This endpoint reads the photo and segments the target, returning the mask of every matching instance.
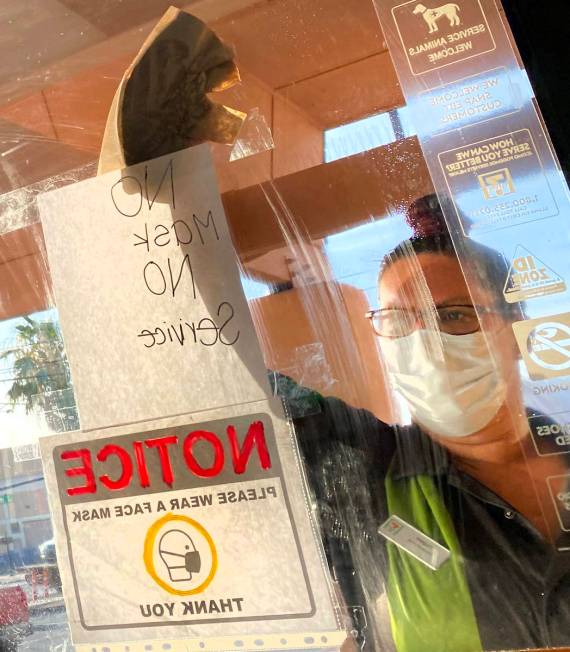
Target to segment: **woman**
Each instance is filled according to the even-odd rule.
[[[476,258],[480,279],[476,292],[483,306],[474,308],[435,196],[416,201],[408,213],[417,235],[400,245],[384,260],[379,277],[380,310],[368,314],[380,339],[380,348],[393,385],[411,411],[412,426],[390,427],[366,413],[297,388],[292,407],[322,523],[330,564],[349,605],[365,605],[367,627],[364,634],[368,648],[404,652],[453,652],[552,647],[570,644],[570,552],[558,552],[556,544],[563,535],[545,478],[569,473],[562,457],[538,457],[532,443],[517,370],[518,357],[508,311],[501,293],[507,269],[495,251],[479,246]],[[393,514],[448,550],[450,558],[434,570],[416,559],[412,552],[388,543],[377,530]]]

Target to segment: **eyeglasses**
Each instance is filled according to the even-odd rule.
[[[436,322],[440,331],[453,335],[465,335],[479,331],[481,327],[477,314],[476,308],[472,305],[451,305],[436,308],[434,313],[424,310],[386,309],[373,310],[366,313],[366,318],[369,319],[376,334],[382,337],[397,338],[409,335],[416,329],[419,317],[425,323]],[[487,309],[483,308],[479,311],[487,312]]]

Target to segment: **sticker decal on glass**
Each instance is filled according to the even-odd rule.
[[[419,94],[416,99],[417,109],[424,118],[416,124],[418,132],[425,133],[427,137],[441,135],[462,128],[514,113],[521,108],[522,100],[520,91],[513,82],[507,67],[501,67],[464,78],[455,82],[434,88]]]
[[[564,454],[570,452],[570,412],[564,412],[553,414],[538,414],[529,418],[529,425],[533,440],[538,454],[542,456]]]
[[[453,3],[443,3],[432,0],[425,0],[425,4],[412,0],[392,8],[392,15],[411,70],[414,75],[420,75],[494,50],[496,46],[483,9],[479,0],[459,0]]]
[[[490,231],[556,216],[559,210],[550,187],[531,133],[527,128],[456,148],[439,154],[439,161],[462,228],[465,235],[471,236]]]
[[[554,315],[513,323],[513,329],[525,364],[532,380],[540,380],[553,377],[570,375],[570,313]]]
[[[562,476],[554,476],[547,479],[549,490],[556,509],[561,528],[566,532],[570,532],[570,475],[564,475]]]
[[[508,303],[514,303],[524,301],[533,298],[565,292],[567,288],[566,283],[562,277],[522,245],[518,245],[516,249],[509,268],[508,277],[505,284],[504,293],[505,298]]]

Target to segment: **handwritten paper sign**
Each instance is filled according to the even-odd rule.
[[[229,410],[225,408],[175,420],[157,423],[148,431],[122,427],[84,434],[79,432],[42,439],[42,449],[53,514],[68,612],[74,644],[100,644],[160,640],[161,649],[257,649],[273,646],[277,635],[289,642],[285,647],[327,647],[342,642],[345,636],[337,622],[322,554],[311,527],[294,445],[280,403],[272,399]],[[189,648],[171,647],[176,639],[184,639]]]
[[[267,395],[266,372],[243,291],[208,146],[202,145],[42,195],[39,202],[51,274],[83,430],[256,401]]]

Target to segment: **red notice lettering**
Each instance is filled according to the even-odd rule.
[[[197,430],[189,433],[184,442],[183,448],[185,460],[187,465],[192,472],[199,477],[213,477],[219,474],[223,468],[225,458],[223,446],[217,436],[213,432]],[[209,442],[212,446],[214,454],[213,462],[211,468],[205,468],[199,465],[193,454],[192,450],[194,443],[201,440]]]
[[[133,442],[133,446],[135,453],[135,457],[139,474],[141,487],[146,488],[150,486],[150,481],[144,455],[143,442],[139,441]]]
[[[227,427],[227,433],[232,449],[233,463],[234,469],[237,474],[243,474],[245,471],[254,446],[257,445],[257,448],[261,466],[264,470],[272,467],[265,437],[264,427],[262,421],[257,421],[250,424],[241,451],[239,450],[237,436],[235,427],[231,425]]]
[[[166,485],[172,486],[174,480],[171,462],[167,446],[178,443],[178,436],[167,436],[162,438],[151,439],[146,441],[146,446],[150,448],[157,448],[161,465],[163,479]]]
[[[120,460],[122,467],[122,471],[120,476],[117,480],[113,480],[107,475],[101,475],[99,478],[100,482],[107,488],[111,490],[119,490],[124,488],[129,485],[133,474],[133,464],[129,455],[125,449],[119,446],[112,444],[108,444],[101,449],[97,455],[97,460],[104,463],[110,455],[116,455]]]
[[[69,497],[87,494],[96,494],[98,481],[105,489],[115,492],[125,489],[135,482],[144,490],[160,481],[158,477],[151,477],[147,463],[148,456],[157,455],[160,466],[163,484],[172,488],[175,484],[173,461],[179,462],[183,459],[188,473],[200,478],[212,478],[221,474],[231,455],[234,474],[242,475],[246,472],[253,457],[257,455],[261,469],[266,470],[272,467],[263,422],[255,421],[249,424],[241,444],[234,424],[226,427],[227,440],[213,432],[204,430],[190,431],[184,438],[172,435],[134,441],[122,446],[112,443],[102,445],[98,452],[91,453],[88,449],[67,450],[60,454],[61,461],[79,460],[78,465],[64,469],[64,474],[70,478],[81,476],[83,484],[65,489]],[[198,461],[195,456],[195,447],[200,442],[202,447],[210,447],[213,456]],[[120,470],[109,473],[107,466],[113,456],[118,461]],[[147,449],[157,449],[153,454]]]
[[[85,483],[83,486],[67,488],[67,494],[70,496],[95,493],[96,489],[95,478],[92,465],[91,454],[89,450],[85,449],[79,449],[81,450],[63,451],[60,459],[65,460],[81,459],[83,466],[74,467],[65,469],[65,473],[68,477],[85,476]]]

